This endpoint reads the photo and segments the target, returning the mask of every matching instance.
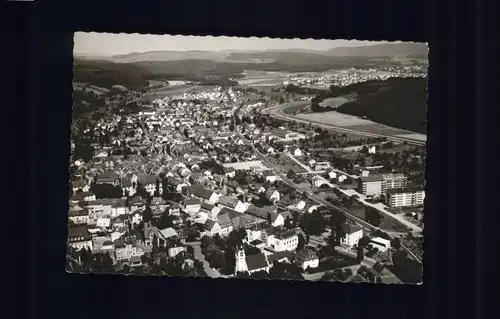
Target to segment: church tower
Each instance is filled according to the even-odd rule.
[[[247,272],[248,270],[248,268],[246,262],[246,257],[245,252],[242,246],[238,246],[240,247],[237,247],[235,255],[236,259],[235,270],[235,275],[239,272]]]

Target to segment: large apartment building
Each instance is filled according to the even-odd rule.
[[[380,196],[382,193],[383,189],[383,185],[384,179],[380,176],[379,176],[373,175],[375,176],[371,176],[361,177],[359,180],[359,187],[358,185],[359,190],[363,195],[370,196]]]
[[[393,189],[398,189],[405,188],[407,185],[407,179],[405,175],[403,174],[382,174],[381,177],[383,178],[382,191],[385,194],[388,190]]]
[[[402,188],[394,189],[388,190],[385,200],[387,205],[391,207],[409,207],[423,205],[425,197],[425,191],[420,189]]]

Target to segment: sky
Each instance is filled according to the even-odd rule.
[[[258,50],[281,49],[294,49],[327,50],[335,47],[358,46],[369,45],[382,42],[375,42],[351,40],[326,40],[304,39],[284,39],[227,37],[197,36],[126,34],[94,33],[76,32],[74,38],[74,54],[81,55],[108,56],[123,54],[134,52],[163,51],[181,51],[202,50],[206,51],[231,50]]]

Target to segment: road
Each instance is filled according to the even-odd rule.
[[[381,203],[371,203],[365,200],[365,196],[353,190],[345,190],[337,188],[342,192],[348,196],[352,196],[354,195],[358,196],[357,200],[363,204],[363,205],[372,207],[376,209],[382,213],[391,217],[395,219],[407,227],[411,229],[415,232],[420,232],[424,229],[412,223],[399,214],[395,214],[391,212],[386,210],[386,206]]]
[[[204,270],[208,277],[213,278],[218,278],[222,276],[216,271],[212,268],[210,267],[209,262],[205,260],[205,257],[201,251],[200,242],[191,242],[185,244],[192,246],[194,251],[194,255],[195,259],[200,260],[203,264],[203,266]]]
[[[245,143],[251,147],[256,155],[260,158],[264,165],[268,167],[285,183],[291,187],[302,193],[307,194],[310,199],[331,209],[344,213],[347,218],[371,230],[382,230],[379,228],[374,226],[352,214],[348,211],[340,207],[334,205],[330,203],[306,189],[303,188],[297,185],[288,179],[284,173],[283,173],[261,153],[256,149],[252,142],[251,144],[241,133],[239,126],[235,126],[235,130]],[[402,245],[402,248],[408,252],[408,254],[421,263],[421,259],[410,250],[406,247]]]
[[[328,129],[332,129],[341,132],[350,133],[362,136],[371,137],[384,137],[391,141],[400,142],[406,142],[412,145],[425,146],[427,141],[421,141],[409,138],[400,137],[389,135],[358,130],[330,125],[296,118],[284,115],[283,113],[278,111],[280,107],[279,105],[266,108],[261,111],[262,114],[266,114],[272,117],[283,120],[288,121],[293,121],[299,123],[310,124],[314,126]]]

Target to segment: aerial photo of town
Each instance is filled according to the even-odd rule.
[[[331,40],[177,36],[163,35],[90,33],[77,32],[75,36],[73,88],[73,115],[69,169],[69,204],[66,267],[68,272],[81,273],[301,280],[363,283],[422,284],[423,232],[424,224],[428,47],[425,43]]]

